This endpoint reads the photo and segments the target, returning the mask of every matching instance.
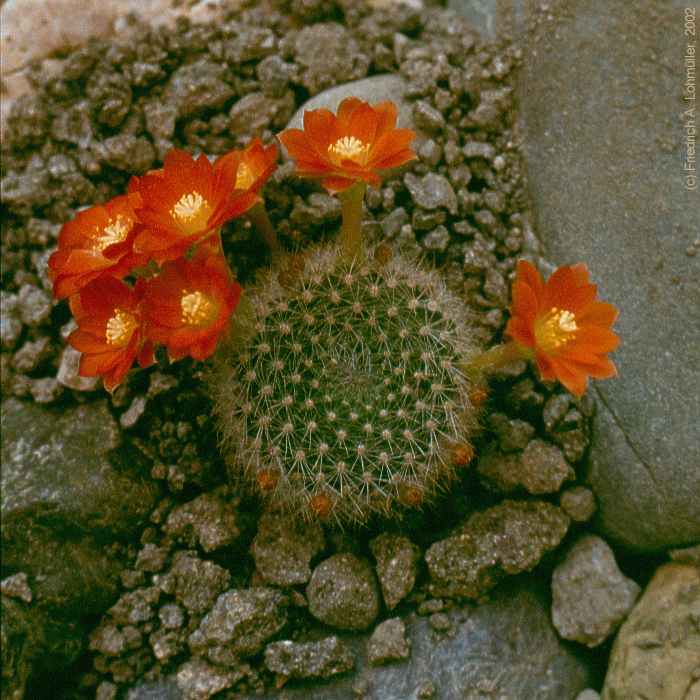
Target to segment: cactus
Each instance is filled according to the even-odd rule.
[[[308,517],[329,517],[340,523],[363,522],[373,513],[396,512],[396,503],[415,507],[430,499],[453,475],[456,467],[472,449],[468,441],[476,426],[476,410],[469,401],[470,381],[456,366],[474,353],[463,302],[448,291],[442,279],[399,254],[387,259],[386,248],[364,250],[359,260],[348,262],[338,245],[318,247],[284,267],[268,270],[249,292],[247,310],[236,315],[230,338],[218,353],[211,381],[224,456],[234,475],[244,474],[272,501]]]

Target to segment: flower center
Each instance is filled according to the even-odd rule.
[[[255,179],[254,173],[251,169],[245,162],[241,162],[239,165],[236,176],[235,189],[239,189],[246,190],[254,183]]]
[[[198,191],[192,191],[182,195],[172,208],[170,214],[177,223],[179,223],[185,235],[192,235],[206,230],[209,217],[211,213],[211,205]]]
[[[370,146],[354,136],[344,136],[339,139],[328,147],[328,152],[332,159],[337,162],[344,160],[350,160],[356,163],[360,163],[365,160]]]
[[[119,215],[100,231],[99,230],[93,244],[93,251],[101,252],[107,247],[111,245],[123,242],[127,236],[132,227],[132,222]]]
[[[536,322],[535,327],[535,334],[538,345],[546,352],[550,352],[558,349],[573,339],[578,328],[574,313],[568,310],[561,309],[554,307],[541,319]]]
[[[138,324],[134,315],[119,308],[114,308],[114,314],[107,322],[105,332],[105,338],[108,345],[124,346],[128,343]]]
[[[201,291],[197,291],[191,292],[183,289],[181,297],[181,319],[184,324],[192,326],[200,326],[205,325],[214,320],[217,311],[216,306],[212,299]]]

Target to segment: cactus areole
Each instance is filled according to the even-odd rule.
[[[245,474],[269,499],[302,515],[326,517],[341,523],[363,522],[373,513],[397,512],[396,505],[419,506],[449,482],[455,468],[454,450],[466,447],[476,422],[475,410],[469,402],[470,383],[458,366],[473,354],[463,303],[451,294],[437,274],[424,270],[414,261],[395,254],[390,261],[370,250],[349,262],[338,245],[309,250],[295,269],[269,269],[247,295],[250,304],[236,315],[230,341],[218,353],[212,384],[225,458],[234,476]]]

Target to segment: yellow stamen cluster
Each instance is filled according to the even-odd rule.
[[[360,164],[366,157],[369,150],[369,144],[365,143],[359,139],[353,136],[344,136],[339,139],[328,147],[328,153],[339,161],[348,159]]]
[[[571,340],[578,329],[575,314],[571,311],[554,307],[540,320],[535,325],[535,333],[538,345],[545,351],[551,351],[556,350]]]
[[[171,216],[185,222],[187,222],[199,215],[203,207],[208,207],[208,203],[199,192],[193,191],[183,195],[173,207],[170,211]]]
[[[107,322],[105,330],[105,339],[107,344],[121,346],[126,345],[129,341],[138,324],[134,315],[119,308],[115,308],[112,316]]]
[[[216,314],[216,306],[210,297],[209,297],[201,291],[193,291],[183,290],[180,303],[181,309],[181,317],[182,323],[192,326],[198,326],[205,325],[213,320]]]
[[[132,228],[133,222],[121,216],[117,216],[115,220],[110,220],[110,223],[102,229],[98,231],[93,244],[93,251],[101,252],[106,248],[111,245],[123,242]]]

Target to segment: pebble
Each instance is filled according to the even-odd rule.
[[[325,543],[322,527],[316,521],[306,522],[285,513],[265,512],[258,523],[258,531],[250,548],[257,570],[266,582],[281,586],[290,586],[307,583],[311,577],[310,560],[324,549]]]
[[[422,130],[429,132],[440,132],[445,125],[445,120],[442,113],[424,100],[419,100],[414,104],[413,111],[414,120],[417,127]]]
[[[19,599],[28,604],[32,602],[33,597],[31,589],[28,582],[28,576],[23,571],[4,578],[0,584],[0,589],[3,595]]]
[[[383,533],[371,540],[370,549],[377,563],[376,568],[385,604],[390,611],[413,590],[417,573],[417,566],[420,556],[420,549],[405,536],[389,533]]]
[[[207,700],[218,693],[231,687],[242,678],[242,671],[226,669],[212,665],[200,658],[194,658],[182,664],[178,669],[176,675],[177,684],[184,696],[184,700]]]
[[[424,249],[433,252],[445,252],[450,241],[450,236],[448,231],[444,225],[438,225],[428,234],[423,238],[421,242]]]
[[[439,208],[445,208],[453,215],[457,213],[457,198],[451,184],[443,175],[431,172],[421,177],[409,172],[404,177],[404,183],[409,191],[415,204],[425,209],[431,210]]]
[[[408,216],[405,209],[402,207],[398,207],[394,209],[381,220],[381,225],[384,236],[389,239],[395,238],[399,233],[404,224],[408,223]]]
[[[589,488],[579,485],[564,490],[560,496],[560,506],[565,513],[575,522],[587,522],[594,515],[596,508],[596,503],[594,494]]]
[[[127,133],[123,133],[118,135],[110,137],[95,145],[94,150],[95,154],[101,161],[114,168],[132,174],[142,174],[149,170],[156,159],[156,153],[154,147],[149,140],[144,137],[138,137]]]
[[[211,561],[199,559],[194,553],[186,551],[179,551],[175,555],[169,577],[173,584],[173,592],[177,601],[183,605],[189,612],[202,613],[209,610],[222,592],[228,587],[230,580],[230,572]]]
[[[521,457],[522,471],[521,482],[530,493],[534,494],[553,493],[560,489],[564,481],[575,476],[574,472],[567,462],[561,450],[556,446],[539,439],[529,441]]]
[[[164,629],[178,629],[183,626],[185,619],[185,614],[182,607],[174,603],[167,603],[159,608],[158,616]]]
[[[125,412],[121,414],[119,421],[122,428],[129,429],[135,426],[145,411],[147,400],[145,396],[137,396],[132,401],[129,407]]]
[[[396,617],[385,620],[376,627],[368,641],[367,654],[370,665],[377,666],[394,661],[399,661],[409,658],[411,647],[410,641],[406,637],[406,626],[401,618]]]
[[[18,295],[1,290],[0,293],[0,339],[3,349],[12,350],[15,346],[21,335],[22,331],[22,322],[19,317],[19,302]]]
[[[239,499],[228,496],[226,488],[222,487],[208,493],[205,493],[186,503],[173,509],[168,516],[164,528],[165,533],[191,547],[199,545],[204,552],[212,552],[232,544],[240,535],[238,509]]]
[[[192,63],[177,68],[171,76],[165,88],[163,99],[164,103],[170,103],[176,106],[178,118],[194,115],[206,109],[210,109],[222,106],[226,101],[234,95],[234,90],[225,80],[227,70],[225,66],[206,59],[201,59]]]
[[[59,384],[58,380],[53,377],[44,377],[46,378],[31,379],[29,383],[29,390],[32,397],[37,404],[48,404],[57,400],[63,392],[63,386]]]
[[[233,589],[221,594],[210,611],[202,620],[198,628],[189,638],[190,647],[196,649],[206,646],[219,646],[224,645],[233,653],[242,656],[251,656],[261,651],[268,640],[278,634],[284,627],[287,621],[287,598],[279,591],[272,588],[257,587],[246,589]]]
[[[462,147],[462,152],[465,158],[470,159],[480,158],[489,161],[493,159],[495,155],[495,149],[491,144],[483,142],[472,141],[465,143]]]
[[[639,586],[620,572],[611,549],[604,540],[596,536],[584,536],[576,542],[568,552],[564,561],[555,568],[552,578],[552,622],[562,638],[582,643],[591,648],[600,645],[616,630],[632,608],[640,592]]]
[[[168,549],[164,547],[159,547],[152,543],[147,543],[138,553],[135,565],[137,570],[153,573],[160,571],[164,568],[169,554]]]
[[[49,318],[52,306],[52,302],[48,293],[36,286],[29,284],[25,284],[20,288],[17,299],[17,311],[22,322],[31,327],[36,327],[46,322]]]
[[[309,678],[327,678],[344,673],[352,669],[355,663],[351,648],[337,637],[331,636],[317,641],[304,643],[287,640],[271,643],[266,646],[264,657],[266,667],[272,672],[286,678],[304,679]]]
[[[558,546],[568,530],[569,518],[558,508],[544,501],[522,501],[506,500],[499,504],[474,514],[448,538],[434,543],[426,552],[425,557],[432,581],[429,587],[430,593],[437,596],[479,598],[504,577],[533,569],[544,555]]]
[[[14,353],[13,362],[14,367],[18,372],[27,373],[33,372],[51,354],[51,349],[50,338],[47,336],[43,336],[35,341],[27,341]]]
[[[301,225],[319,225],[339,220],[341,216],[341,205],[338,198],[322,193],[314,193],[310,195],[308,204],[300,197],[296,197],[292,211],[290,215],[290,219],[293,223]]]
[[[368,628],[374,621],[379,611],[379,596],[378,587],[371,567],[367,561],[349,553],[343,553],[334,555],[320,563],[314,570],[306,591],[309,604],[309,612],[322,622],[336,628],[352,630],[363,630]]]
[[[434,168],[440,163],[443,154],[442,147],[432,139],[427,139],[419,146],[417,153],[421,160],[429,166]]]

